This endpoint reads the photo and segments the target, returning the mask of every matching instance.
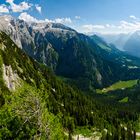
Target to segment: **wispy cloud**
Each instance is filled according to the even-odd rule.
[[[16,4],[14,0],[5,0],[6,4],[1,4],[0,7],[0,13],[7,13],[11,12],[15,13],[19,13],[27,11],[31,9],[31,7],[34,8],[40,13],[42,12],[42,7],[40,5],[36,4],[29,3],[25,1],[23,1],[18,4]]]
[[[75,19],[79,19],[78,20],[82,18],[79,16],[75,16]]]
[[[117,27],[120,29],[125,30],[129,30],[133,31],[138,30],[140,29],[140,22],[135,22],[137,21],[133,22],[121,21],[120,24],[121,25]]]
[[[14,0],[6,0],[6,2],[10,5],[9,10],[11,10],[13,12],[21,12],[29,10],[31,8],[32,4],[30,4],[24,1],[18,4],[16,4],[15,5]]]
[[[42,9],[42,7],[37,4],[36,3],[35,7],[38,12],[41,13]]]
[[[9,9],[5,6],[7,5],[2,4],[1,6],[0,4],[0,13],[9,13]]]
[[[83,25],[82,28],[83,31],[87,33],[89,32],[93,32],[95,28],[96,29],[104,29],[106,27],[103,25],[99,25],[87,24],[88,25]]]
[[[36,18],[30,15],[26,12],[24,12],[20,14],[18,18],[27,22],[34,22],[38,23],[49,22],[57,23],[66,24],[71,24],[72,22],[73,21],[69,18],[68,17],[64,18],[57,18],[53,20],[47,19],[47,18],[43,20],[36,19]]]
[[[128,16],[132,19],[136,20],[140,18],[135,17],[137,16],[132,15]]]
[[[91,33],[95,32],[106,33],[124,33],[133,32],[137,30],[140,30],[140,18],[137,17],[133,15],[130,15],[129,18],[132,19],[128,21],[124,20],[120,21],[116,24],[107,24],[109,23],[96,25],[94,24],[89,24],[81,25],[78,29],[78,31],[85,33]]]
[[[71,24],[72,22],[71,18],[67,17],[65,18],[56,18],[54,21],[54,22],[64,24]]]

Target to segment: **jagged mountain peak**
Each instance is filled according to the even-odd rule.
[[[2,19],[6,21],[10,21],[14,19],[15,18],[10,15],[2,15],[1,17],[0,15],[0,19]]]
[[[68,35],[72,37],[76,35],[77,32],[74,30],[64,25],[59,23],[55,23],[41,22],[40,23],[34,22],[30,23],[26,22],[23,20],[17,19],[11,16],[7,15],[3,16],[0,16],[0,22],[1,20],[0,26],[0,30],[6,32],[9,36],[10,34],[11,39],[21,48],[23,48],[23,39],[28,45],[31,44],[33,41],[34,43],[34,38],[37,34],[43,36],[45,36],[46,33],[51,33],[59,38],[61,36],[67,38]]]
[[[75,31],[76,32],[75,30],[60,23],[46,22],[37,22],[39,23],[35,22],[33,22],[29,25],[32,26],[38,29],[44,29],[48,28],[53,29],[53,28],[58,29],[67,30],[71,31]]]
[[[12,26],[16,26],[18,24],[24,24],[34,28],[35,29],[39,29],[37,30],[42,29],[57,29],[71,31],[76,32],[75,30],[60,23],[46,22],[27,22],[23,20],[19,19],[17,19],[13,17],[10,15],[2,15],[4,16],[0,16],[0,20],[1,22],[0,24],[5,27],[5,26],[9,26],[9,24],[12,24]]]

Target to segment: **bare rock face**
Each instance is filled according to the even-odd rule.
[[[21,82],[21,81],[19,77],[16,72],[13,71],[11,66],[7,66],[3,64],[3,78],[5,82],[5,84],[8,88],[9,90],[13,91],[18,87],[20,86]]]
[[[3,16],[1,16],[0,19],[1,23],[0,21],[0,30],[6,32],[9,36],[10,34],[11,39],[14,40],[15,44],[16,43],[21,49],[22,47],[21,43],[20,38],[17,31],[17,25],[15,24],[16,20],[11,16],[7,15]]]
[[[45,22],[41,23],[26,23],[25,21],[13,18],[12,16],[6,15],[4,16],[0,16],[0,30],[5,32],[6,34],[10,36],[13,41],[17,44],[17,46],[27,53],[28,55],[32,57],[38,61],[47,65],[54,68],[52,65],[56,65],[58,57],[58,55],[56,51],[54,49],[55,46],[51,44],[50,39],[51,41],[53,37],[54,42],[58,40],[56,39],[63,38],[64,41],[73,37],[76,36],[76,31],[72,29],[61,24],[55,23],[49,23]],[[50,48],[51,45],[51,50]],[[49,56],[50,58],[47,57]]]
[[[49,23],[45,22],[41,23],[26,23],[26,22],[22,20],[16,19],[9,15],[4,15],[6,16],[0,16],[0,30],[6,32],[9,36],[10,34],[11,39],[18,45],[18,47],[25,49],[31,49],[30,46],[33,45],[35,46],[35,48],[39,47],[38,44],[39,39],[40,41],[40,37],[44,37],[45,38],[46,33],[50,32],[56,34],[54,35],[58,38],[62,36],[67,36],[67,34],[70,34],[71,37],[75,35],[76,31],[72,29],[61,24],[53,23]]]

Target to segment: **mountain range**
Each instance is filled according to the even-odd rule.
[[[3,16],[1,17],[0,29],[8,34],[15,43],[28,55],[33,58],[39,62],[44,64],[48,66],[59,76],[66,78],[69,83],[74,83],[85,90],[89,89],[93,90],[95,88],[99,88],[110,85],[110,84],[120,80],[124,80],[133,79],[139,78],[140,74],[139,73],[140,68],[139,67],[139,59],[125,54],[113,47],[102,41],[102,39],[94,36],[93,38],[87,36],[79,33],[72,29],[61,24],[53,23],[27,23],[23,20],[15,19],[10,16]],[[121,74],[117,74],[121,72]]]
[[[138,29],[137,31],[130,33],[122,34],[124,33],[120,34],[97,34],[102,37],[106,42],[114,44],[117,48],[123,51],[124,51],[129,54],[137,57],[140,57],[139,50],[140,52],[140,45],[139,47],[140,41],[140,32]]]

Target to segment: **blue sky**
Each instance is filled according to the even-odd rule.
[[[90,33],[96,32],[105,33],[123,33],[132,32],[140,29],[140,0],[0,0],[0,13],[1,15],[8,14],[24,20],[28,22],[30,21],[39,22],[58,22],[64,24],[73,28],[79,31],[79,32]]]

